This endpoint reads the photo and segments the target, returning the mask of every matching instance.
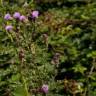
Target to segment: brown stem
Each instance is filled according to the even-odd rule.
[[[92,74],[95,67],[96,62],[96,58],[93,58],[93,61],[92,66],[90,70],[88,75],[87,76],[86,82],[87,84],[87,88],[85,88],[84,96],[89,96],[89,79]]]

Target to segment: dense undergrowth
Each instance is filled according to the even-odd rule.
[[[21,1],[16,0],[12,1],[12,0],[5,1],[1,0],[0,7],[0,96],[96,96],[96,1],[94,0],[33,0],[19,0]],[[26,16],[26,21],[24,22],[18,20],[13,17],[14,12],[19,12],[25,16]],[[35,10],[39,11],[39,14],[38,18],[33,19],[30,14]],[[13,20],[5,20],[4,17],[7,12],[11,14]],[[42,91],[42,85],[46,85],[48,88],[47,92]],[[9,32],[6,28],[7,25],[12,25],[13,29]]]

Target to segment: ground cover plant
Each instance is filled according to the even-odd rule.
[[[0,96],[96,96],[96,1],[94,0],[1,0],[0,3]]]

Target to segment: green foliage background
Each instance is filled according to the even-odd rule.
[[[0,96],[26,96],[29,94],[26,95],[26,89],[30,94],[29,96],[45,96],[45,95],[41,93],[32,91],[39,88],[44,84],[48,84],[49,86],[49,91],[46,95],[47,96],[96,96],[96,40],[96,1],[94,0],[33,0],[14,0],[16,1],[8,0],[9,1],[5,0],[6,1],[1,0],[0,9]],[[31,10],[39,10],[40,12],[40,16],[36,20],[34,24],[32,21],[25,24],[19,24],[20,29],[19,29],[22,34],[23,32],[24,38],[21,33],[20,38],[21,42],[19,47],[16,45],[15,38],[12,39],[15,41],[11,42],[11,41],[4,29],[6,22],[4,19],[4,15],[9,12],[12,14],[16,11],[18,11],[27,16],[30,14]],[[24,50],[24,56],[25,61],[23,66],[21,70],[22,70],[23,76],[24,78],[21,80],[22,77],[20,72],[20,67],[21,63],[18,57],[18,53],[19,53],[21,46]],[[12,23],[15,27],[17,23],[14,21]],[[30,41],[31,35],[32,33],[33,35],[32,41]],[[28,49],[29,44],[31,44],[31,49]],[[34,25],[35,27],[35,33],[34,30]],[[12,21],[8,22],[9,23]]]

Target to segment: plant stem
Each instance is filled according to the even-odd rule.
[[[0,5],[3,6],[3,0],[1,0],[0,4],[1,3]]]
[[[25,96],[30,96],[28,90],[26,81],[24,77],[24,74],[22,73],[24,73],[22,69],[23,69],[24,61],[23,59],[25,58],[23,57],[21,57],[19,56],[20,63],[20,70],[19,70],[21,74],[21,78],[24,88],[25,92]],[[23,54],[25,53],[22,53],[24,51],[21,52],[20,50],[21,53],[20,52],[19,55],[20,55],[21,54],[21,55],[22,56],[22,54]]]
[[[25,92],[26,93],[25,96],[30,96],[28,90],[27,86],[26,81],[22,73],[22,70],[21,72],[21,78],[24,86]]]
[[[84,96],[89,96],[90,87],[89,84],[89,82],[90,84],[89,79],[92,74],[95,67],[96,62],[95,61],[96,58],[93,58],[93,61],[92,66],[87,77],[86,81],[87,87],[85,89]]]
[[[12,43],[13,43],[13,38],[11,34],[6,31],[6,32]]]

